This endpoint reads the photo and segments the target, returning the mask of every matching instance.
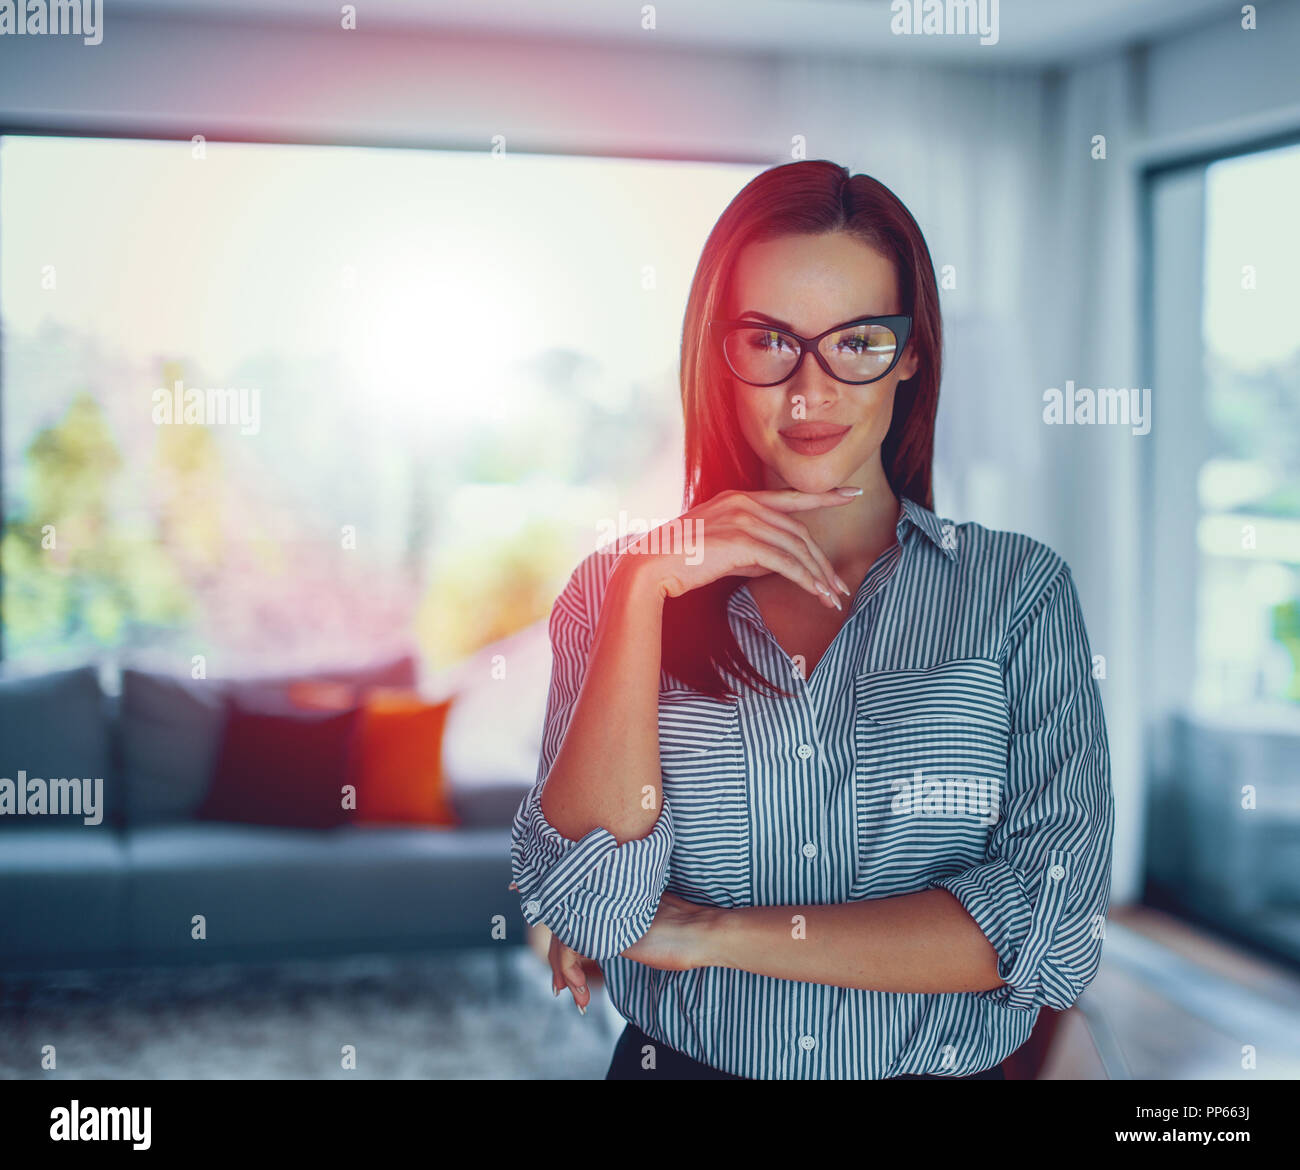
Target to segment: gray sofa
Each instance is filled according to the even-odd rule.
[[[239,961],[522,943],[526,929],[510,879],[510,821],[534,777],[550,650],[539,624],[510,642],[509,650],[521,667],[510,687],[498,686],[485,667],[486,653],[462,670],[444,741],[444,764],[458,827],[354,826],[317,830],[198,820],[194,815],[205,794],[223,717],[217,686],[138,671],[121,671],[118,694],[103,686],[97,668],[83,667],[33,677],[0,679],[0,777],[104,777],[102,822],[88,826],[80,816],[0,815],[0,971],[14,972],[163,963]],[[401,684],[402,666],[345,675],[349,680]],[[207,938],[193,938],[194,916],[202,915]]]

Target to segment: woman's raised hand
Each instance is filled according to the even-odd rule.
[[[821,493],[807,493],[792,489],[747,491],[727,490],[630,544],[624,555],[634,558],[653,577],[664,597],[676,597],[727,575],[758,577],[777,572],[817,597],[828,607],[842,608],[836,594],[852,595],[795,513],[845,504],[862,493],[860,488],[844,487]]]

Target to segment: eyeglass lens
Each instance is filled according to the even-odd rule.
[[[798,359],[801,344],[794,337],[780,330],[758,325],[729,330],[724,341],[724,351],[734,372],[746,381],[761,384],[774,384],[786,377]],[[881,324],[859,324],[831,333],[820,341],[819,350],[836,376],[847,381],[858,382],[880,377],[890,365],[897,347],[897,337],[891,329]]]

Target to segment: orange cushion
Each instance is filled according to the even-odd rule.
[[[357,756],[358,823],[394,823],[456,826],[458,821],[450,801],[442,769],[442,739],[452,699],[431,703],[413,691],[396,688],[371,688],[365,691]]]
[[[431,704],[417,692],[406,688],[368,687],[359,694],[357,688],[347,683],[300,681],[289,685],[287,694],[293,706],[313,710],[343,710],[361,703],[361,722],[354,755],[350,763],[350,778],[357,789],[357,809],[352,823],[451,825],[459,824],[450,800],[442,769],[442,741],[451,698]]]

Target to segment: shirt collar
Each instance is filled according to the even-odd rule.
[[[947,556],[950,561],[955,561],[957,557],[955,530],[950,528],[949,536],[945,540],[945,524],[933,512],[922,505],[906,497],[900,497],[902,508],[896,531],[901,545],[904,539],[905,530],[909,522],[918,529]]]

